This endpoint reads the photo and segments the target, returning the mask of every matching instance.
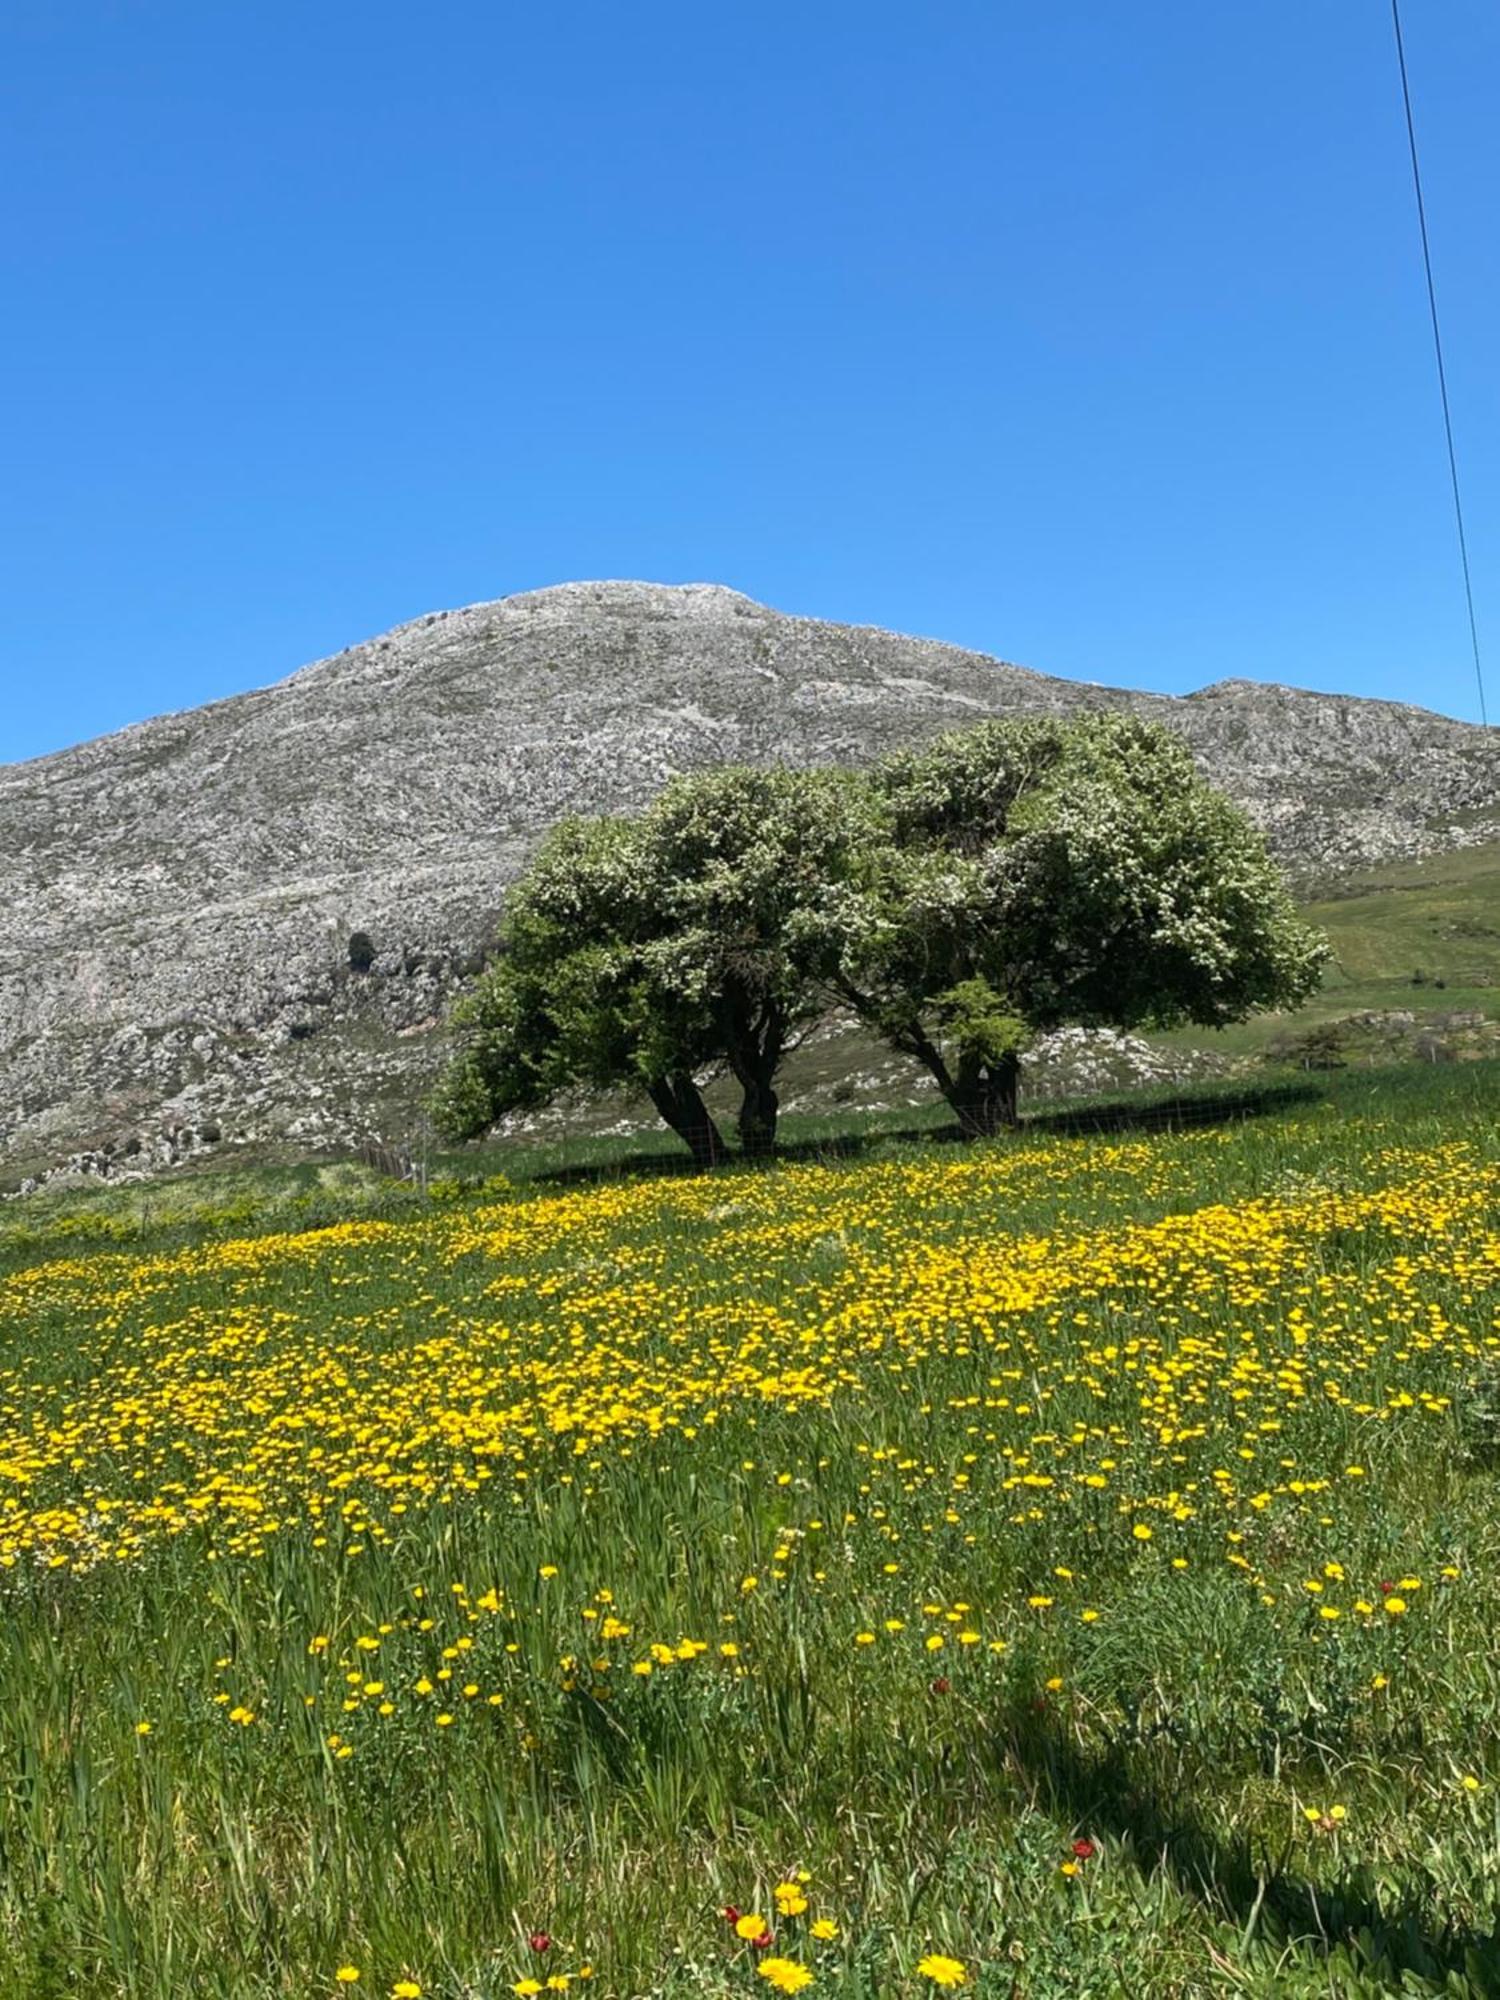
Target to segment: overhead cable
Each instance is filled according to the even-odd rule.
[[[1424,267],[1460,557],[1481,722],[1487,726],[1486,697],[1452,421],[1439,313],[1436,295],[1416,135],[1398,0],[1392,0],[1392,13]]]

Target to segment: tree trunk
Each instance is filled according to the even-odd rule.
[[[772,998],[756,1004],[737,994],[732,1002],[725,1025],[725,1042],[729,1065],[743,1092],[737,1130],[745,1157],[763,1159],[773,1154],[779,1105],[774,1082],[783,1055],[787,1022],[779,1002]]]
[[[1015,1127],[1018,1121],[1019,1058],[1014,1053],[989,1064],[964,1059],[945,1094],[957,1117],[961,1133],[966,1138],[993,1137],[1003,1130]]]
[[[682,1072],[650,1080],[647,1087],[650,1098],[662,1118],[687,1146],[699,1168],[710,1169],[722,1163],[727,1154],[723,1139],[691,1073]]]
[[[768,1081],[756,1077],[745,1087],[738,1119],[738,1130],[743,1153],[750,1158],[767,1158],[773,1153],[779,1104],[778,1094]]]
[[[883,1017],[871,998],[846,981],[838,981],[834,989],[857,1018],[875,1028],[890,1045],[919,1062],[927,1070],[957,1117],[961,1135],[966,1138],[991,1137],[1018,1124],[1019,1054],[1014,1052],[991,1062],[972,1052],[960,1052],[955,1069],[950,1069],[937,1042],[925,1031],[919,1013],[895,1022]]]

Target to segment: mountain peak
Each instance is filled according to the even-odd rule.
[[[743,593],[715,582],[667,583],[625,579],[571,581],[509,596],[481,609],[527,612],[556,610],[571,615],[586,606],[619,616],[661,615],[688,617],[717,614],[769,617],[775,614]]]

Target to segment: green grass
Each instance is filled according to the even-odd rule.
[[[1488,990],[1500,985],[1500,845],[1490,844],[1415,861],[1390,864],[1341,882],[1334,893],[1307,905],[1304,913],[1328,932],[1336,953],[1329,985],[1410,980],[1419,971],[1427,981],[1442,977],[1454,990]]]
[[[13,1231],[0,1284],[1,1590],[0,1976],[14,1993],[266,2000],[412,1982],[435,2000],[488,2000],[550,1975],[605,1997],[769,1992],[721,1908],[764,1912],[784,1955],[843,2000],[935,1992],[920,1959],[950,1953],[982,1996],[1499,1993],[1500,1623],[1500,1065],[1347,1074],[1038,1120],[1009,1143],[964,1149],[905,1114],[804,1128],[801,1159],[704,1178],[647,1170],[622,1139],[482,1158],[510,1186],[428,1202],[360,1175],[270,1169],[64,1206],[27,1242]],[[803,1871],[808,1911],[779,1918],[772,1889]]]
[[[1326,932],[1333,952],[1321,991],[1296,1015],[1261,1015],[1219,1032],[1187,1028],[1158,1038],[1167,1046],[1199,1048],[1237,1060],[1264,1059],[1276,1043],[1319,1024],[1364,1014],[1409,1013],[1416,1017],[1410,1031],[1393,1038],[1355,1032],[1351,1037],[1351,1058],[1388,1062],[1407,1052],[1419,1055],[1423,1032],[1435,1032],[1464,1055],[1475,1036],[1454,1035],[1442,1025],[1454,1013],[1478,1013],[1493,1022],[1500,1014],[1500,845],[1492,843],[1419,861],[1392,863],[1343,878],[1303,905],[1302,915]]]

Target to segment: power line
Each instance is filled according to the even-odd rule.
[[[1485,690],[1460,487],[1455,450],[1438,307],[1434,281],[1414,121],[1399,10],[1399,0],[1392,0],[1392,14],[1405,114],[1435,354],[1468,619],[1482,725],[1487,725]]]

